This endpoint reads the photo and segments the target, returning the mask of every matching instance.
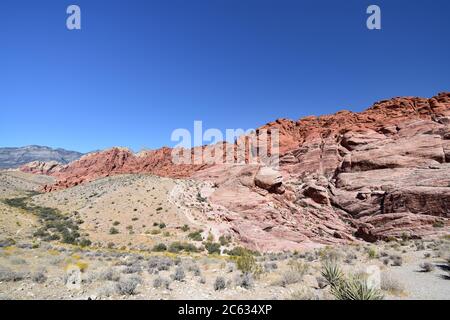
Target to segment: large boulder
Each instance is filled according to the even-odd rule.
[[[284,193],[283,182],[283,178],[279,171],[274,170],[273,168],[267,167],[261,167],[256,175],[254,179],[255,185],[270,192],[275,193]]]

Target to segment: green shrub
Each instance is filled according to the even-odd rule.
[[[203,238],[201,234],[201,231],[194,231],[196,232],[192,232],[188,234],[188,238],[192,239],[190,240],[199,241],[203,241]]]
[[[236,259],[236,264],[237,268],[245,274],[249,274],[249,273],[253,274],[257,274],[261,273],[262,270],[260,266],[258,265],[254,256],[249,254],[243,254],[245,255],[237,256]]]
[[[196,252],[198,251],[196,247],[193,244],[185,242],[175,242],[171,243],[168,249],[169,252],[176,253],[183,251],[188,252]]]
[[[164,244],[162,243],[158,243],[160,244],[156,244],[153,248],[152,251],[159,252],[165,251],[167,250],[167,246]]]
[[[229,235],[226,236],[226,237],[222,235],[222,236],[219,237],[219,241],[222,246],[228,246],[230,244],[231,240],[231,236]]]
[[[218,243],[210,242],[206,242],[204,245],[209,254],[213,254],[215,253],[220,254],[220,244]]]
[[[226,250],[223,252],[231,256],[236,256],[253,255],[258,256],[260,255],[258,252],[254,251],[241,247],[237,246],[239,247],[234,247],[234,248],[230,250]]]
[[[109,234],[114,235],[114,234],[118,234],[119,232],[119,230],[113,227],[111,227],[109,231]]]

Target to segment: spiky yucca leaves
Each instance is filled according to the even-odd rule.
[[[332,262],[328,262],[324,264],[322,272],[322,275],[331,287],[337,285],[343,280],[344,276],[343,272],[341,270],[337,264],[338,263]]]
[[[322,275],[331,287],[331,292],[337,300],[382,300],[383,296],[380,290],[368,286],[367,280],[363,277],[354,276],[349,279],[345,278],[344,274],[340,268],[336,263],[332,262],[333,263],[326,263],[323,268]]]
[[[382,300],[384,297],[381,292],[381,291],[375,288],[370,288],[367,283],[366,279],[355,277],[353,278],[344,280],[339,282],[338,285],[331,286],[331,292],[337,300]]]

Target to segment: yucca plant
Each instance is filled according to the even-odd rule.
[[[323,276],[330,286],[335,286],[337,285],[343,280],[344,276],[343,272],[341,270],[337,264],[338,263],[332,262],[328,262],[324,264],[322,272],[322,276]]]
[[[349,279],[346,278],[339,266],[335,263],[327,263],[323,266],[322,275],[331,287],[331,292],[337,300],[383,300],[383,295],[379,289],[369,287],[366,279],[363,277],[354,276]]]
[[[369,287],[366,280],[359,278],[355,277],[347,280],[340,281],[337,285],[331,286],[331,292],[337,300],[382,300],[384,297],[379,289]]]

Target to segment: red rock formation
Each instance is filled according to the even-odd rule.
[[[430,99],[412,97],[396,98],[379,102],[360,114],[342,110],[336,114],[316,117],[311,116],[296,121],[281,119],[266,125],[260,129],[278,128],[280,133],[280,171],[284,181],[280,184],[280,176],[272,174],[277,185],[270,186],[270,179],[255,179],[259,166],[194,165],[174,165],[171,160],[171,149],[165,148],[136,155],[125,149],[115,148],[101,152],[87,155],[56,172],[48,172],[57,178],[57,184],[45,188],[49,191],[69,187],[101,177],[123,173],[149,173],[172,177],[190,177],[217,182],[220,187],[210,196],[210,201],[220,205],[237,214],[223,218],[237,236],[248,246],[262,250],[271,250],[297,247],[314,242],[331,243],[351,241],[360,238],[372,241],[393,236],[405,236],[418,237],[433,233],[448,232],[450,212],[450,93],[442,93]]]

